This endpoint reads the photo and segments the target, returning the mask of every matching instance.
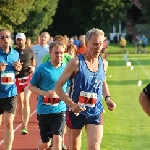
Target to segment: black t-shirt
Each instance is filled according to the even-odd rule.
[[[19,54],[19,58],[21,63],[24,63],[22,65],[22,69],[16,76],[16,78],[20,78],[28,76],[30,73],[29,72],[30,68],[29,68],[31,60],[35,59],[34,56],[34,51],[33,50],[29,48],[24,48],[26,49],[22,50],[18,48],[14,48]]]

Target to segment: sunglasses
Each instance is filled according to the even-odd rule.
[[[8,35],[7,35],[5,36],[0,36],[0,39],[4,39],[12,37]]]

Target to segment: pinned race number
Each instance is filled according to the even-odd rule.
[[[83,108],[83,106],[94,107],[95,107],[95,105],[97,101],[97,93],[94,93],[81,91],[80,94],[78,104],[80,104]]]
[[[59,104],[60,99],[59,98],[58,96],[51,98],[46,97],[44,96],[43,100],[43,104],[48,105],[54,106],[58,106]]]
[[[15,76],[13,72],[9,72],[7,73],[2,73],[1,76],[1,84],[6,85],[11,85],[15,83]]]

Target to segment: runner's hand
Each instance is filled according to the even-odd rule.
[[[20,71],[22,69],[22,65],[20,61],[20,58],[18,61],[13,63],[13,68],[14,66],[15,70]]]
[[[80,104],[74,103],[73,105],[72,103],[71,109],[77,116],[78,114],[79,113],[83,111],[86,110],[84,106],[83,108]]]
[[[53,98],[58,97],[58,96],[54,90],[50,90],[46,92],[44,92],[43,96],[45,96],[49,98]]]
[[[33,74],[35,70],[35,66],[29,66],[30,70],[28,71],[32,74]]]
[[[0,72],[4,71],[6,69],[7,63],[2,62],[1,64],[0,62]]]
[[[112,101],[110,100],[106,100],[106,104],[107,104],[109,110],[111,111],[115,109],[116,108],[116,104]]]

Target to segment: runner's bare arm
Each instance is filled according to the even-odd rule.
[[[38,95],[40,95],[44,96],[46,92],[42,90],[41,90],[35,86],[30,83],[29,82],[29,87],[28,87],[30,91]]]
[[[108,108],[111,112],[116,106],[116,105],[111,99],[108,85],[106,81],[106,77],[103,83],[103,88],[102,92],[104,97],[105,97],[106,103],[108,107]],[[108,67],[108,63],[105,59],[104,64],[104,69],[106,73]]]
[[[106,81],[106,77],[103,84],[103,88],[102,92],[104,97],[109,96],[110,96],[110,94],[107,82]],[[104,59],[103,58],[104,68],[105,73],[106,73],[108,66],[108,62]]]
[[[103,60],[104,66],[105,74],[108,68],[108,63],[104,58]]]
[[[65,103],[71,108],[71,107],[73,103],[73,102],[69,97],[63,90],[62,88],[63,86],[70,77],[77,72],[79,64],[79,61],[77,57],[76,57],[72,59],[67,65],[63,73],[60,77],[56,85],[55,90],[58,95],[60,99],[64,100]]]
[[[104,80],[102,93],[104,97],[109,96],[110,96],[110,94],[108,86],[106,81],[106,77],[105,76],[105,80]],[[105,74],[108,68],[108,62],[104,59],[103,58],[104,68]]]
[[[31,59],[30,62],[30,67],[29,65],[30,69],[29,71],[32,75],[34,73],[36,65],[36,63],[35,59]]]
[[[35,59],[31,59],[30,62],[30,66],[36,66],[36,62]]]
[[[145,114],[146,112],[149,117],[150,115],[150,100],[148,96],[142,91],[139,96],[139,100],[140,104],[145,112]]]

